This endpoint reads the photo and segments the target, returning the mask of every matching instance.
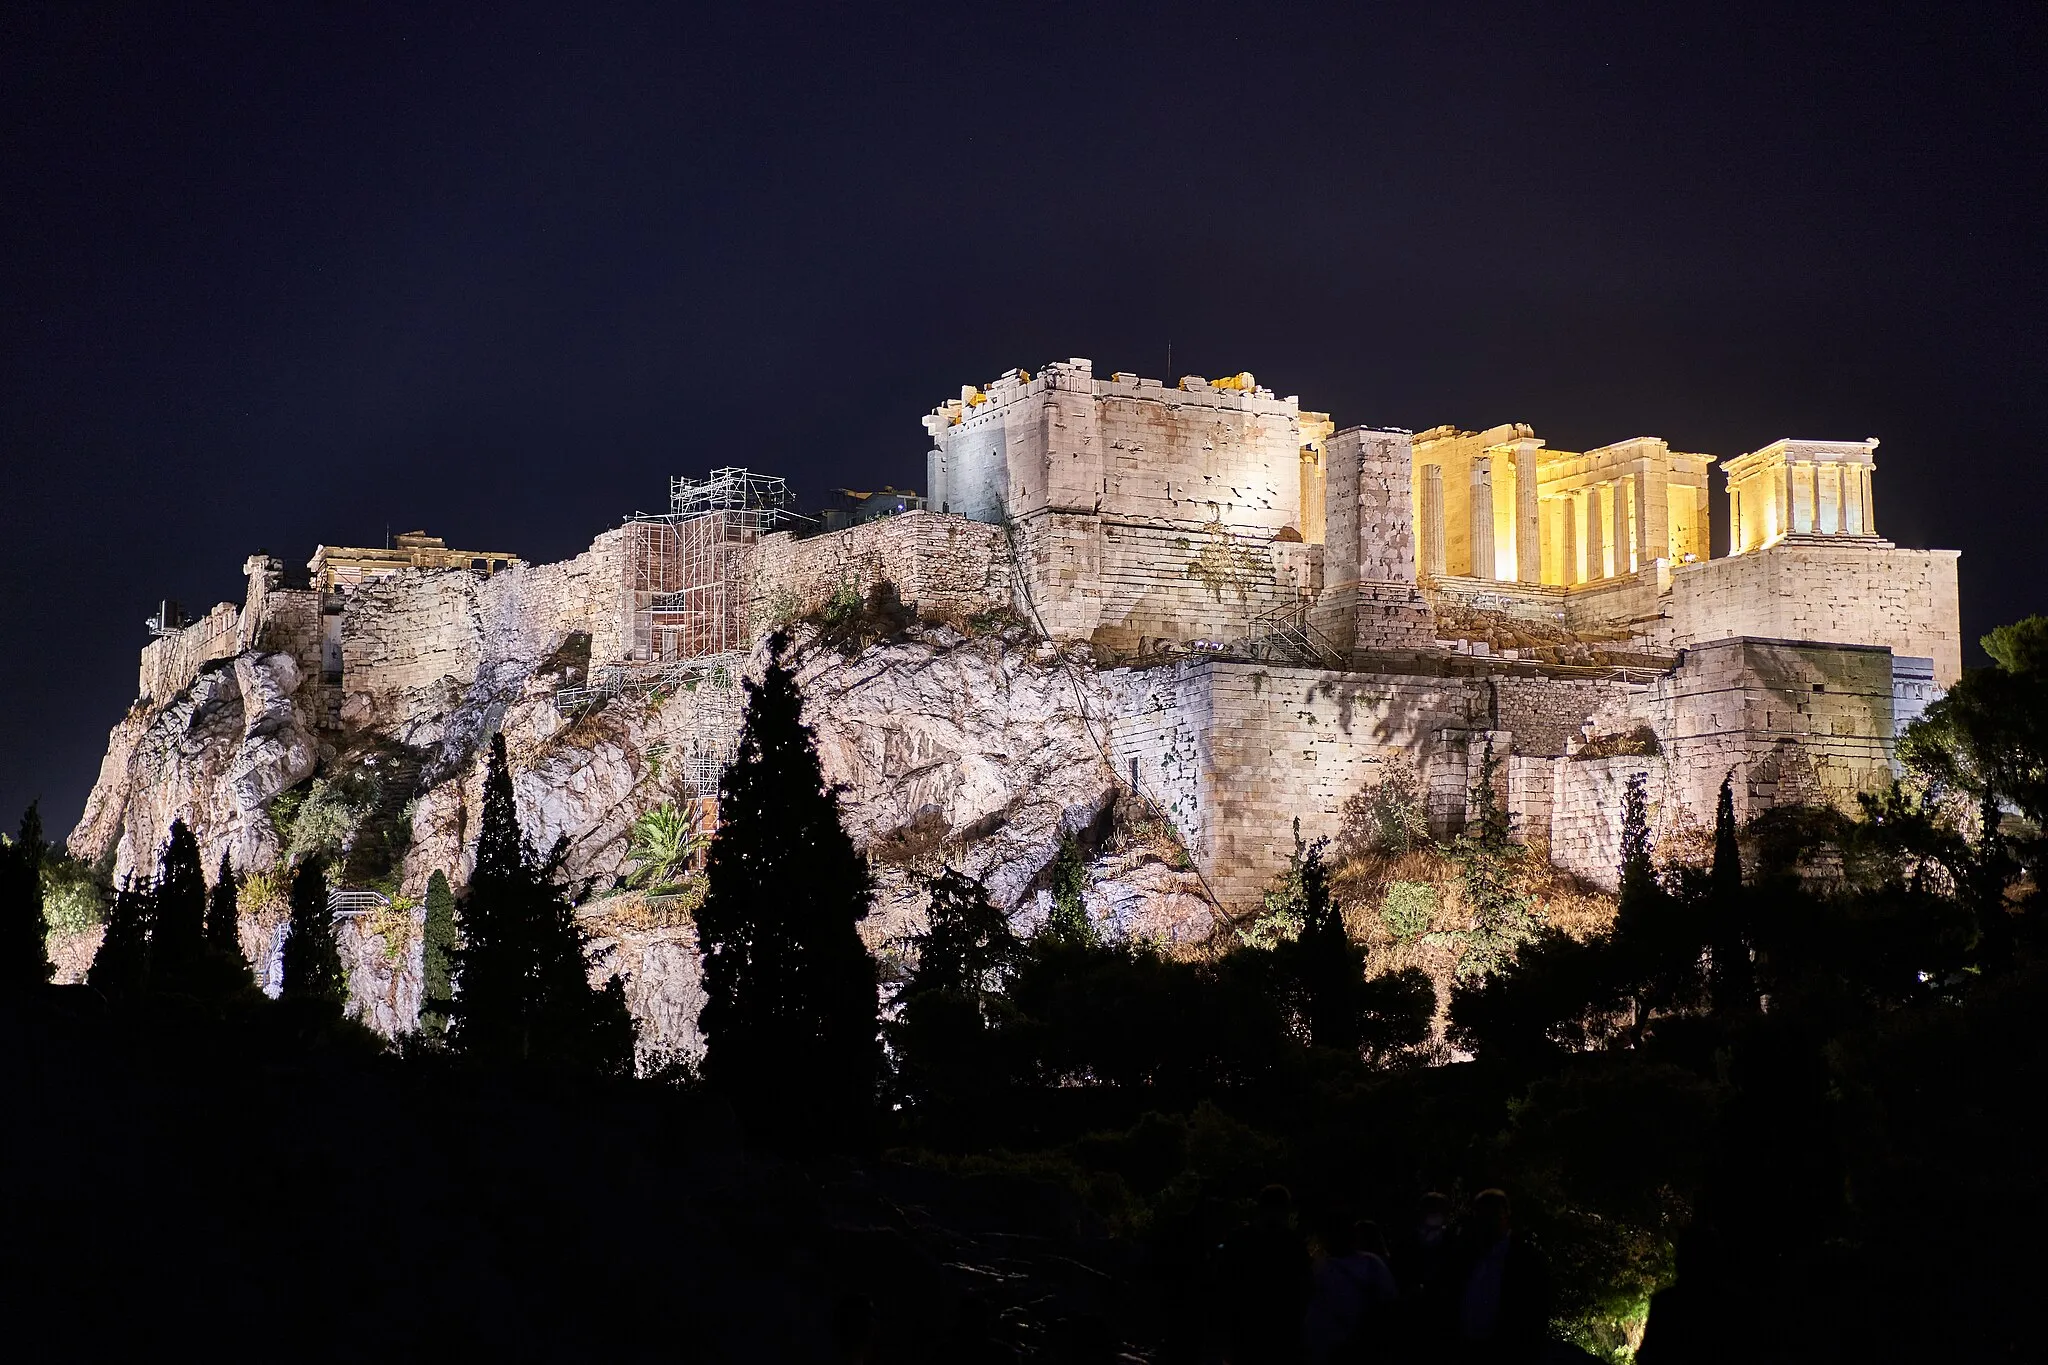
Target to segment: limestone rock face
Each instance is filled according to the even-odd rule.
[[[590,897],[594,980],[619,972],[650,1052],[690,1053],[702,1046],[694,1023],[703,995],[690,926],[647,928],[607,911],[601,898],[624,877],[633,821],[664,801],[685,799],[678,758],[703,738],[713,717],[736,714],[744,697],[712,686],[616,698],[598,710],[566,715],[555,705],[563,638],[512,626],[479,605],[474,585],[435,575],[377,591],[425,594],[468,643],[459,649],[414,649],[386,622],[379,658],[405,657],[353,677],[326,752],[374,745],[404,750],[420,768],[400,889],[417,900],[438,868],[459,888],[470,875],[490,735],[505,736],[521,824],[538,852],[563,844],[562,869],[579,897]],[[1018,629],[969,639],[945,626],[923,626],[849,657],[800,633],[791,653],[827,782],[839,787],[847,830],[873,864],[877,895],[863,934],[877,952],[893,952],[924,922],[924,881],[947,864],[983,879],[994,900],[1028,929],[1049,904],[1042,885],[1063,835],[1102,828],[1117,787],[1098,742],[1119,703],[1116,675],[1066,663]],[[188,689],[161,706],[143,704],[115,727],[98,786],[70,846],[84,858],[116,846],[120,871],[150,867],[174,817],[191,822],[210,866],[225,848],[244,871],[270,867],[281,851],[266,810],[273,797],[313,773],[321,748],[302,671],[288,655],[250,652],[207,666]],[[1198,879],[1137,848],[1097,859],[1087,903],[1106,933],[1175,942],[1201,936],[1212,922]],[[366,919],[337,925],[358,1015],[387,1034],[414,1028],[419,1000],[419,934],[373,933]],[[278,936],[271,931],[254,954],[269,985]],[[757,677],[766,664],[765,645],[747,667]]]
[[[287,654],[251,652],[207,666],[189,686],[160,707],[141,703],[115,727],[99,778],[82,819],[67,843],[75,855],[95,860],[112,847],[116,852],[115,876],[152,870],[174,820],[184,818],[198,839],[203,862],[210,870],[225,852],[243,869],[268,867],[278,854],[278,839],[266,812],[270,799],[313,773],[319,747],[301,694],[303,679],[297,664]]]

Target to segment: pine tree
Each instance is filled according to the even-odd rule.
[[[334,937],[324,868],[318,856],[302,861],[294,872],[290,892],[290,928],[283,947],[281,998],[317,1002],[338,1012],[347,1002],[347,982]]]
[[[1010,926],[1008,915],[991,903],[984,883],[949,867],[927,883],[929,906],[926,932],[911,937],[917,961],[901,992],[906,997],[934,990],[983,991],[993,989],[1003,975],[1013,968],[1024,947]]]
[[[0,843],[0,991],[20,991],[47,984],[54,969],[47,956],[47,922],[44,910],[42,871],[46,850],[37,803],[31,803],[22,817],[19,837],[11,844]]]
[[[1754,973],[1744,918],[1746,906],[1734,808],[1731,772],[1723,781],[1718,795],[1713,859],[1708,888],[1709,943],[1711,958],[1713,1004],[1719,1009],[1744,1008],[1755,1002]]]
[[[1299,858],[1301,931],[1282,950],[1302,993],[1304,1018],[1311,1043],[1317,1047],[1352,1051],[1360,1047],[1365,954],[1349,937],[1340,909],[1332,897],[1324,857],[1327,841],[1318,839],[1302,848]],[[1296,841],[1301,842],[1297,823]]]
[[[240,955],[238,894],[239,883],[229,855],[223,852],[217,879],[208,897],[205,924],[205,935],[208,946],[216,952]]]
[[[101,941],[85,983],[109,999],[120,1000],[138,997],[149,985],[154,889],[149,881],[131,876],[124,878],[110,909]]]
[[[152,969],[160,976],[181,974],[204,953],[207,890],[197,843],[188,826],[181,820],[174,820],[161,856],[152,933]]]
[[[871,1122],[880,1064],[877,987],[874,965],[856,929],[870,909],[870,870],[842,827],[837,792],[825,785],[793,672],[783,661],[784,638],[772,638],[767,673],[759,684],[748,682],[749,702],[739,750],[721,784],[720,827],[709,856],[707,896],[697,918],[707,1000],[699,1022],[708,1042],[703,1069],[707,1082],[732,1098],[759,1138],[777,1146],[864,1142]]]
[[[616,976],[602,989],[591,987],[588,975],[589,942],[555,877],[557,858],[539,861],[521,834],[503,737],[494,735],[488,765],[476,863],[463,916],[463,941],[453,954],[460,991],[445,1008],[453,1019],[449,1041],[469,1057],[496,1064],[535,1064],[607,1075],[631,1074],[635,1030]]]
[[[423,979],[420,1012],[420,1029],[431,1037],[440,1038],[446,1035],[449,1023],[449,1007],[453,997],[453,977],[454,955],[458,945],[453,894],[445,874],[437,869],[431,876],[426,893],[422,956]]]

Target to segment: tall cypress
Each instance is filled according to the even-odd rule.
[[[87,985],[110,999],[119,1000],[139,996],[149,983],[154,892],[151,881],[130,876],[123,879],[111,906],[100,944],[86,978]]]
[[[499,1064],[536,1064],[607,1075],[631,1074],[635,1031],[619,979],[594,989],[588,978],[589,939],[555,878],[553,862],[538,859],[520,831],[504,738],[495,734],[491,746],[476,860],[463,917],[462,943],[452,953],[459,993],[443,1007],[452,1018],[450,1043],[473,1059]]]
[[[772,637],[766,677],[747,686],[749,701],[738,753],[722,779],[718,830],[707,865],[707,894],[697,918],[707,1000],[699,1022],[708,1043],[703,1068],[707,1082],[730,1097],[762,1141],[781,1146],[862,1143],[871,1124],[880,1064],[878,997],[874,964],[858,932],[871,898],[870,871],[841,824],[837,792],[825,784],[793,672],[783,661],[786,639]]]
[[[22,817],[19,836],[11,845],[0,845],[0,991],[21,991],[46,984],[54,969],[47,956],[47,922],[44,909],[42,867],[46,852],[37,803],[31,803]]]
[[[153,971],[177,973],[198,959],[204,950],[207,889],[197,842],[183,819],[174,820],[161,855],[152,936]]]
[[[422,990],[420,1010],[420,1025],[423,1032],[434,1038],[445,1037],[449,1023],[449,1008],[453,998],[454,955],[458,944],[453,893],[444,872],[437,870],[431,876],[426,892],[422,952]]]
[[[347,982],[334,937],[325,874],[320,858],[313,857],[301,862],[294,872],[290,890],[290,928],[283,947],[281,999],[318,1001],[338,1011],[347,1001]]]
[[[1708,891],[1709,939],[1713,1004],[1718,1009],[1742,1008],[1754,1002],[1754,974],[1745,922],[1746,901],[1734,810],[1731,772],[1723,781],[1718,794],[1713,858]]]
[[[205,924],[205,937],[209,948],[217,952],[240,955],[238,894],[239,883],[229,855],[223,852],[216,881],[208,896]]]
[[[1326,839],[1308,844],[1301,855],[1300,870],[1302,926],[1290,950],[1304,997],[1304,1011],[1311,1042],[1317,1047],[1355,1051],[1361,1044],[1360,1013],[1365,964],[1365,952],[1350,939],[1340,908],[1332,897],[1324,854]]]

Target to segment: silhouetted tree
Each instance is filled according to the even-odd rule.
[[[123,880],[110,908],[99,948],[86,978],[88,985],[110,999],[119,1000],[139,996],[149,983],[153,908],[153,887],[149,881],[130,876]]]
[[[240,955],[238,894],[239,883],[229,855],[223,852],[216,881],[208,896],[205,923],[205,936],[208,947],[218,953]]]
[[[929,906],[927,929],[909,939],[917,960],[898,993],[896,1018],[888,1027],[899,1089],[907,1101],[935,1113],[942,1123],[978,1113],[1013,1081],[1014,1059],[1005,1030],[1017,1017],[1000,992],[1026,951],[1004,912],[992,904],[981,882],[950,868],[928,882]]]
[[[926,931],[910,938],[917,961],[901,993],[906,997],[934,990],[995,990],[1014,966],[1023,947],[1004,912],[992,904],[983,883],[949,867],[927,883],[929,905]]]
[[[453,969],[458,942],[455,918],[455,901],[448,881],[443,871],[437,870],[431,876],[426,892],[422,955],[422,987],[420,1022],[422,1030],[432,1037],[444,1037],[449,1027],[449,1008],[453,998]]]
[[[450,1043],[471,1058],[495,1064],[531,1064],[612,1075],[631,1074],[634,1054],[634,1025],[616,976],[601,990],[589,985],[588,940],[555,876],[565,843],[545,863],[536,857],[520,830],[503,736],[492,736],[476,862],[464,911],[462,943],[452,952],[460,992],[441,1007],[451,1016]]]
[[[1745,920],[1747,908],[1734,811],[1732,773],[1725,777],[1718,794],[1712,868],[1707,891],[1713,1003],[1717,1009],[1746,1008],[1755,1003],[1754,975]]]
[[[707,861],[708,890],[697,918],[707,1000],[699,1023],[707,1039],[704,1076],[754,1121],[756,1134],[780,1144],[861,1143],[871,1120],[881,1062],[875,968],[856,928],[869,912],[870,870],[841,825],[837,792],[825,785],[793,672],[783,661],[784,636],[772,638],[767,673],[759,684],[748,682],[749,702],[740,747],[721,784],[720,828]]]
[[[1039,933],[1080,945],[1093,944],[1097,938],[1094,924],[1089,918],[1085,901],[1085,891],[1088,884],[1088,859],[1075,835],[1069,831],[1062,833],[1047,873],[1052,904]]]
[[[0,844],[0,991],[19,991],[46,984],[53,971],[46,949],[48,926],[44,910],[42,868],[46,850],[37,803],[31,803],[22,817],[19,836],[12,844]]]
[[[1348,935],[1340,909],[1332,898],[1324,856],[1327,840],[1303,843],[1297,820],[1294,835],[1297,847],[1293,872],[1298,883],[1300,927],[1295,937],[1273,949],[1299,996],[1298,1016],[1309,1041],[1317,1047],[1354,1051],[1361,1045],[1365,953]]]
[[[182,973],[204,953],[207,891],[197,842],[183,819],[173,821],[160,858],[160,874],[156,885],[152,945],[152,970],[159,975]]]
[[[334,937],[324,867],[317,855],[301,862],[294,872],[290,890],[290,924],[282,955],[281,998],[319,1003],[338,1011],[347,1003],[347,982]]]

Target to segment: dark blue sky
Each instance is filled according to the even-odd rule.
[[[0,45],[0,819],[40,794],[51,826],[68,831],[125,704],[154,599],[240,600],[242,557],[261,546],[302,562],[317,542],[368,543],[411,525],[541,559],[570,555],[628,510],[660,502],[668,475],[734,462],[786,473],[804,492],[839,483],[922,483],[922,413],[961,384],[1068,354],[1155,374],[1242,370],[1351,424],[1529,423],[1564,448],[1650,433],[1728,458],[1780,436],[1880,438],[1879,527],[1901,543],[1961,548],[1966,633],[2048,605],[2037,563],[2044,499],[2044,154],[2042,6],[1754,6],[1495,6],[994,5],[950,7],[261,5],[8,5]]]

